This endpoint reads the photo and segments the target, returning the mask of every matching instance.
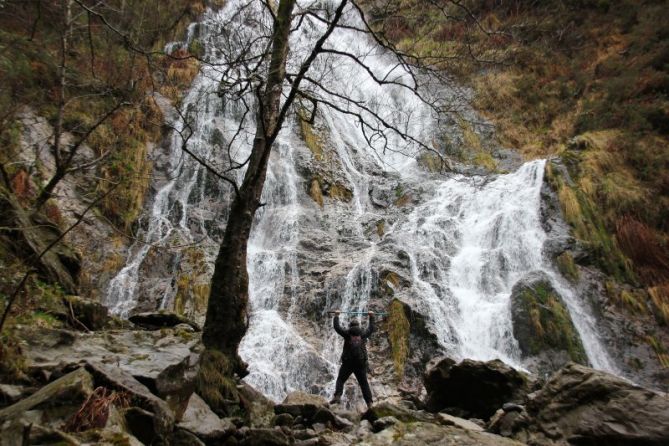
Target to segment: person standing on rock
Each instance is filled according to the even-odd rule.
[[[333,404],[339,403],[343,392],[344,384],[351,374],[355,375],[368,408],[371,407],[373,401],[371,392],[367,377],[368,360],[366,346],[366,339],[370,337],[375,328],[374,323],[374,312],[368,312],[369,322],[367,329],[363,332],[358,321],[356,320],[351,321],[347,330],[342,329],[339,322],[340,311],[336,311],[334,319],[334,328],[336,332],[344,338],[344,345],[341,357],[341,364],[336,382],[335,394],[330,403]]]

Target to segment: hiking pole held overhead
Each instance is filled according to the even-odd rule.
[[[361,311],[339,311],[339,313],[346,314],[352,314],[365,315],[369,314],[369,312]],[[385,316],[388,314],[385,312],[373,312],[371,313],[377,316]],[[334,314],[338,312],[336,311],[328,311],[327,313],[330,314]]]

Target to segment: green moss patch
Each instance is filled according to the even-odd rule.
[[[563,351],[567,353],[572,361],[587,365],[587,357],[580,338],[576,330],[566,307],[558,293],[547,280],[540,280],[529,284],[524,283],[515,286],[512,295],[512,311],[514,334],[519,343],[520,348],[524,356],[534,356],[546,351]]]
[[[231,407],[239,406],[240,400],[239,394],[233,376],[233,364],[229,357],[219,351],[211,349],[207,349],[202,354],[200,358],[200,366],[196,380],[196,391],[217,414],[231,415]]]

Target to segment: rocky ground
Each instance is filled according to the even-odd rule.
[[[458,364],[447,358],[437,358],[430,363],[424,375],[425,398],[405,392],[403,399],[379,401],[368,411],[357,412],[330,405],[320,396],[291,392],[281,404],[272,403],[242,381],[237,381],[241,411],[217,415],[195,391],[201,347],[197,325],[171,314],[147,314],[134,317],[132,322],[113,321],[98,305],[79,301],[71,308],[80,325],[100,327],[97,331],[17,327],[24,342],[22,348],[26,362],[23,376],[14,382],[0,384],[0,445],[274,445],[466,445],[668,444],[669,440],[669,396],[636,386],[614,376],[571,362],[544,382],[516,370],[497,360],[485,362],[466,360]]]

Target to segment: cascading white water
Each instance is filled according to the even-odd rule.
[[[327,202],[322,210],[305,194],[310,178],[298,174],[301,157],[308,152],[297,125],[288,122],[275,143],[262,199],[266,204],[258,213],[248,248],[251,313],[249,329],[240,346],[240,354],[251,366],[247,381],[276,401],[292,390],[332,391],[342,340],[330,329],[331,320],[322,316],[328,309],[366,310],[374,288],[374,262],[385,254],[390,243],[408,253],[411,275],[411,292],[420,312],[426,315],[443,348],[454,356],[481,359],[499,358],[522,367],[511,325],[509,298],[513,283],[535,269],[546,271],[565,299],[592,363],[597,367],[612,370],[612,364],[598,340],[589,313],[541,255],[545,235],[539,219],[540,195],[544,163],[538,160],[524,165],[517,172],[492,178],[427,175],[417,168],[413,151],[391,138],[391,145],[407,149],[404,154],[371,149],[355,119],[324,107],[318,114],[328,146],[338,161],[340,175],[353,191],[352,203]],[[171,243],[197,243],[209,252],[216,252],[216,237],[208,235],[205,223],[222,217],[211,210],[213,198],[205,193],[208,172],[181,152],[181,139],[173,138],[168,161],[173,177],[160,186],[145,217],[147,226],[139,238],[154,245],[167,246]],[[436,126],[429,108],[404,88],[376,84],[362,68],[350,60],[333,60],[329,57],[318,61],[321,79],[329,88],[373,107],[391,122],[400,123],[410,115],[406,128],[417,138],[430,140]],[[210,141],[215,128],[227,139],[235,133],[241,111],[215,97],[221,74],[206,65],[184,101],[184,110],[200,105],[195,121],[196,131],[188,146],[203,159],[216,162],[222,155]],[[306,303],[298,290],[307,277],[301,277],[299,264],[323,260],[304,256],[300,243],[309,231],[320,230],[331,242],[326,273],[339,265],[346,270],[340,289],[327,291],[319,316],[305,314]],[[411,211],[396,210],[381,243],[365,229],[369,223],[388,216],[390,211],[377,208],[370,201],[370,190],[389,178],[409,184],[423,184],[427,192],[416,197],[417,203]],[[126,265],[110,283],[106,301],[115,313],[125,316],[137,303],[137,288],[151,245],[139,243],[131,248]],[[364,36],[350,29],[337,29],[328,41],[329,47],[359,55],[381,77],[398,71],[396,64]],[[231,0],[221,12],[208,12],[199,33],[214,68],[217,60],[217,41],[223,33],[216,27],[243,1]],[[304,51],[323,31],[322,23],[307,21],[291,38],[293,53],[289,68],[300,64]],[[234,152],[238,160],[246,158],[251,144],[247,137],[238,140]],[[169,308],[175,290],[167,285],[159,302]],[[442,86],[445,97],[460,98],[453,86]],[[240,17],[237,27],[251,26]],[[260,7],[255,14],[266,14]]]
[[[583,341],[589,358],[595,367],[612,370],[612,363],[595,334],[593,320],[587,317],[588,310],[574,298],[573,294],[553,270],[542,254],[546,235],[540,221],[541,191],[545,161],[534,161],[525,164],[515,173],[497,176],[493,181],[478,177],[471,178],[456,176],[437,185],[433,198],[416,207],[406,220],[397,225],[390,236],[399,240],[409,253],[414,286],[432,320],[433,326],[440,341],[451,356],[484,360],[499,358],[512,365],[522,367],[519,350],[513,334],[510,297],[513,285],[531,272],[539,270],[548,273],[564,297]]]

